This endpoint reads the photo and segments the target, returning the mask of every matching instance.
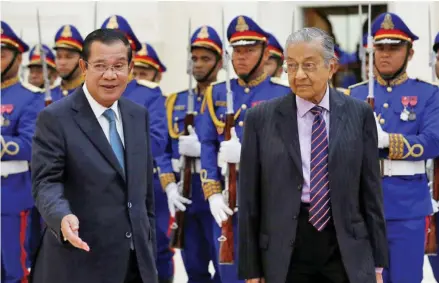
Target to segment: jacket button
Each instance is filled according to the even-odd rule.
[[[129,232],[125,232],[127,233],[125,234],[126,238],[131,238],[132,236],[133,235]]]
[[[129,207],[127,208],[132,208],[132,203],[130,202],[128,202],[127,206]]]
[[[301,191],[303,186],[302,185],[301,183],[300,186],[299,184],[297,188],[300,192]]]

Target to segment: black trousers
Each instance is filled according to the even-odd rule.
[[[136,256],[136,254],[134,250],[131,250],[130,253],[129,261],[126,276],[124,282],[125,283],[143,283],[141,277],[139,270],[137,261]]]
[[[309,223],[309,204],[302,204],[300,212],[295,244],[291,260],[286,283],[349,283],[345,269],[343,265],[336,237],[335,228],[331,219],[324,230],[319,232],[313,225]]]

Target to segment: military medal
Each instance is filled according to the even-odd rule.
[[[416,107],[417,101],[417,96],[410,96],[409,101],[410,106],[411,108],[410,113],[408,118],[411,122],[412,121],[416,120],[416,114],[414,110],[415,105]]]
[[[408,104],[409,106],[409,97],[407,96],[402,96],[401,101],[404,107],[404,108],[400,115],[400,119],[403,121],[408,121],[410,112],[407,109]]]
[[[1,110],[0,120],[0,124],[2,127],[6,127],[9,126],[10,122],[8,119],[3,116],[4,113],[9,114],[13,111],[14,105],[12,104],[8,104],[6,105],[1,105],[0,112]]]

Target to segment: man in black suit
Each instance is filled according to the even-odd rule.
[[[47,107],[38,117],[32,151],[32,171],[33,193],[36,205],[48,226],[46,230],[32,270],[32,280],[36,283],[93,283],[97,282],[122,283],[157,283],[157,272],[155,264],[156,251],[153,186],[153,160],[150,147],[149,119],[147,109],[120,97],[126,88],[133,65],[130,43],[121,31],[100,28],[89,34],[84,42],[80,66],[85,75],[85,84],[71,95],[62,100]]]
[[[377,143],[377,131],[373,111],[367,104],[344,95],[329,87],[328,82],[333,76],[335,68],[334,41],[326,33],[316,28],[305,28],[289,36],[286,47],[286,67],[292,94],[260,105],[247,113],[241,153],[239,193],[239,276],[249,282],[282,283],[286,282],[347,283],[361,283],[382,282],[381,270],[388,265],[388,257]]]

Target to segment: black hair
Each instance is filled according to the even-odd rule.
[[[117,42],[121,42],[127,47],[128,63],[131,63],[132,59],[132,51],[131,46],[125,34],[117,29],[98,29],[88,34],[83,43],[83,47],[81,55],[81,58],[86,61],[89,59],[91,46],[93,42],[100,42],[109,45]]]

